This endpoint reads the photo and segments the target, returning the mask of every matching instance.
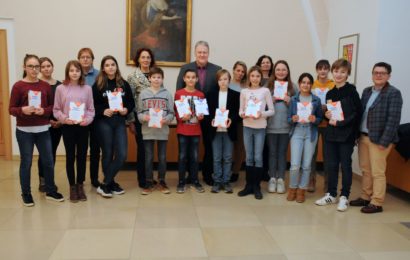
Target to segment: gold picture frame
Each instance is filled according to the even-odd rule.
[[[357,64],[359,45],[359,34],[353,34],[351,35],[344,36],[339,38],[338,51],[338,58],[343,58],[350,62],[351,64],[351,73],[348,79],[348,81],[356,85]]]
[[[128,65],[134,65],[133,59],[137,49],[143,47],[151,49],[155,56],[156,64],[160,66],[178,67],[190,62],[191,42],[192,3],[192,0],[127,0],[127,13],[126,18],[127,26],[126,35],[126,61]]]

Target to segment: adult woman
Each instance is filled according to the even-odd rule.
[[[273,65],[274,65],[271,57],[267,55],[263,55],[259,57],[255,65],[259,66],[261,69],[263,74],[262,81],[262,86],[265,86],[268,81],[270,76],[272,75],[273,69]]]
[[[135,103],[135,107],[137,107],[137,102],[139,98],[141,91],[145,89],[150,87],[150,83],[148,79],[148,75],[151,67],[155,67],[155,59],[153,53],[149,48],[144,48],[138,49],[134,58],[134,63],[137,69],[126,78],[131,88]],[[129,128],[131,132],[135,135],[137,146],[137,172],[139,187],[143,188],[146,186],[145,165],[145,151],[141,128],[142,126],[137,117],[136,111],[130,111],[127,121],[129,124]]]

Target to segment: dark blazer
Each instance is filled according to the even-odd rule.
[[[400,123],[402,106],[403,102],[401,92],[396,88],[388,83],[382,89],[380,93],[368,111],[367,120],[367,125],[369,138],[372,142],[386,147],[391,143],[395,143],[399,140],[397,132]],[[364,89],[362,95],[361,101],[364,112],[365,111],[367,103],[372,93],[372,86]]]
[[[221,69],[221,67],[212,63],[208,62],[206,66],[206,75],[205,84],[204,86],[200,86],[199,79],[195,86],[198,90],[202,91],[205,95],[205,97],[208,97],[209,92],[214,90],[218,90],[219,88],[217,83],[216,76],[217,71]],[[196,62],[195,61],[190,63],[189,63],[182,66],[179,73],[176,84],[176,88],[177,90],[185,87],[185,84],[183,80],[183,76],[186,70],[189,69],[193,70],[197,72],[198,70]]]
[[[230,111],[228,116],[232,122],[230,126],[227,130],[228,130],[228,134],[232,142],[237,140],[237,124],[239,120],[239,93],[230,89],[228,89],[226,109]],[[217,108],[219,108],[219,90],[209,92],[209,95],[207,99],[209,111],[208,122],[210,126],[212,121],[215,117],[215,113]],[[210,134],[211,140],[215,138],[217,128],[212,126],[211,125]]]

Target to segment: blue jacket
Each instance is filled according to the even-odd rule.
[[[311,141],[315,140],[317,136],[318,132],[318,126],[322,120],[323,118],[323,112],[322,110],[320,98],[312,94],[312,107],[313,105],[312,113],[316,118],[315,122],[311,123],[309,123],[311,126]],[[288,112],[288,121],[290,125],[291,123],[291,129],[289,134],[291,138],[292,136],[295,128],[298,123],[296,121],[296,123],[292,121],[292,116],[297,114],[297,103],[300,102],[300,93],[299,93],[291,98],[289,109]]]

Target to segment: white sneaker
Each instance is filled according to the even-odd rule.
[[[282,178],[279,178],[277,181],[277,193],[282,194],[286,192],[284,181]]]
[[[274,178],[270,178],[268,185],[268,192],[273,193],[277,192],[276,191],[276,187],[277,189],[276,184],[277,186],[276,179]]]
[[[347,210],[348,208],[349,203],[348,199],[344,196],[342,196],[339,198],[339,202],[337,208],[338,211],[342,211],[342,212]]]
[[[315,204],[319,206],[322,206],[336,203],[336,201],[337,201],[335,197],[331,196],[330,193],[326,193],[325,196],[317,200],[316,200]]]

